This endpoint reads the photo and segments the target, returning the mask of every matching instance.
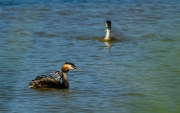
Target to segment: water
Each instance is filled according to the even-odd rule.
[[[180,113],[180,101],[179,97],[180,93],[180,87],[179,83],[180,79],[180,45],[180,34],[179,32],[180,28],[179,1],[175,0],[165,1],[159,0],[155,1],[121,0],[111,0],[109,5],[109,1],[80,1],[76,0],[72,1],[48,1],[44,0],[36,1],[1,1],[0,4],[0,68],[0,111],[4,113],[15,112],[29,113],[36,112],[84,112],[135,113]],[[83,70],[79,71],[69,71],[70,89],[66,90],[47,89],[41,90],[33,90],[26,87],[32,79],[41,74],[49,74],[61,67],[67,61],[72,62]],[[112,36],[118,40],[112,42],[103,42],[100,40],[105,34],[105,20],[112,20]]]

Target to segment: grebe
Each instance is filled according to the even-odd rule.
[[[110,36],[111,32],[111,21],[106,21],[106,31],[105,29],[106,33],[106,37],[105,35],[104,40],[110,40],[111,38],[111,34]]]
[[[69,88],[69,84],[68,80],[67,73],[69,70],[78,69],[73,63],[66,62],[62,67],[62,69],[61,67],[62,72],[58,71],[56,71],[52,74],[59,76],[57,77],[42,75],[38,76],[33,80],[29,83],[28,87],[33,89],[42,88],[54,88],[65,89]]]

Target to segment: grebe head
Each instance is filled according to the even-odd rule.
[[[106,21],[106,27],[107,29],[111,29],[111,21]]]
[[[57,76],[61,76],[61,72],[59,71],[55,71],[53,74]]]
[[[77,68],[73,63],[66,62],[62,67],[62,72],[68,72],[69,70],[78,69],[79,70],[81,68]]]

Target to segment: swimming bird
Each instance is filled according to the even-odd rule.
[[[67,73],[70,70],[77,69],[81,69],[79,68],[78,68],[72,63],[66,62],[62,67],[62,69],[61,67],[62,72],[58,71],[55,71],[53,74],[57,76],[57,77],[42,75],[38,76],[29,83],[28,87],[33,89],[42,88],[52,88],[67,89],[69,88],[69,83]]]
[[[111,21],[106,21],[106,31],[105,29],[106,33],[106,37],[105,35],[104,40],[110,40],[111,38]]]

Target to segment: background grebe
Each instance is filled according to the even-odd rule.
[[[42,75],[38,76],[33,80],[29,83],[28,87],[31,88],[35,89],[38,88],[57,88],[64,89],[69,88],[69,84],[67,74],[68,71],[74,69],[80,69],[78,68],[73,64],[68,62],[67,62],[62,66],[61,70],[62,68],[62,72],[58,71],[55,71],[54,74],[55,75],[59,76],[57,77]],[[61,80],[62,77],[62,82]]]
[[[111,34],[110,36],[111,30],[111,21],[106,21],[106,31],[105,29],[106,33],[106,36],[103,38],[106,40],[110,40],[111,38]]]

